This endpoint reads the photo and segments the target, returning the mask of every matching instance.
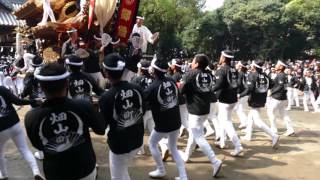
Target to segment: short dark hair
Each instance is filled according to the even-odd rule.
[[[40,66],[42,64],[43,60],[41,56],[37,55],[32,59],[32,66],[35,67]]]
[[[119,55],[117,53],[113,53],[108,55],[104,58],[104,65],[111,67],[117,67],[117,65],[118,61],[122,61],[125,62],[123,58]],[[122,70],[109,70],[105,68],[105,72],[109,75],[108,76],[115,80],[117,80],[121,79],[122,76],[125,68]]]
[[[121,78],[123,74],[124,70],[122,71],[115,71],[105,70],[108,75],[108,77],[110,77],[115,80],[117,80],[121,79]]]
[[[256,60],[255,62],[258,66],[263,67],[265,62],[264,60],[260,59]],[[264,69],[255,67],[256,71],[261,73],[262,72],[264,71],[262,70]]]
[[[67,83],[67,79],[61,79],[63,80],[51,81],[39,81],[40,83],[40,85],[43,91],[49,94],[53,94],[59,92],[60,92],[66,88]],[[40,73],[43,76],[51,76],[63,74],[67,71],[66,70],[64,66],[60,64],[56,63],[48,63],[41,68]]]
[[[164,78],[166,73],[164,72],[162,72],[154,68],[153,67],[154,71],[153,70],[154,75],[155,75],[159,78]]]
[[[176,59],[176,64],[181,66],[179,67],[180,66],[175,66],[175,68],[177,71],[181,71],[182,68],[181,67],[183,64],[183,60],[179,59]]]
[[[80,72],[81,68],[81,66],[69,65],[68,66],[71,72]]]
[[[209,63],[209,59],[207,55],[203,54],[197,54],[195,57],[195,62],[198,63],[198,68],[202,70],[205,70]]]
[[[210,70],[216,70],[217,68],[217,63],[213,62],[215,63],[209,63],[208,67],[209,67]]]
[[[145,59],[141,59],[140,61],[141,67],[146,68],[148,68],[148,69],[143,69],[141,68],[140,71],[142,74],[147,75],[149,74],[149,71],[150,63],[151,65],[150,61],[149,61]]]

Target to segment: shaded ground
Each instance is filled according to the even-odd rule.
[[[245,150],[243,157],[235,158],[229,155],[233,148],[229,141],[227,150],[214,149],[218,157],[224,161],[222,169],[218,179],[233,180],[239,179],[248,180],[285,180],[283,179],[298,180],[304,179],[311,180],[315,180],[319,179],[320,173],[320,121],[320,113],[308,113],[295,109],[290,111],[290,115],[293,120],[296,132],[295,137],[289,137],[281,136],[279,150],[272,150],[270,143],[270,139],[263,132],[254,132],[252,142],[243,142]],[[11,180],[27,180],[32,179],[31,171],[24,160],[10,140],[5,150],[8,168]],[[188,174],[190,180],[207,180],[211,179],[212,170],[208,160],[200,151],[196,151],[191,158],[191,162],[186,165]],[[107,148],[104,137],[93,136],[94,147],[97,155],[98,163],[100,166],[98,173],[98,180],[110,179],[110,175],[108,165],[108,159]],[[136,157],[130,170],[129,169],[132,180],[145,180],[149,179],[148,172],[154,169],[155,164],[150,155],[149,150],[147,156]],[[166,165],[168,172],[167,180],[173,179],[178,174],[174,164],[170,158]],[[179,141],[179,148],[184,149],[187,141],[186,137]],[[280,135],[284,132],[284,125],[282,121],[278,121],[278,127],[280,127]],[[21,118],[28,108],[27,106],[18,111]],[[212,146],[213,143],[213,137],[207,138]],[[266,119],[265,111],[262,118]],[[239,130],[238,135],[244,135]],[[145,141],[149,138],[146,135]],[[36,150],[32,148],[33,153]],[[39,162],[40,167],[42,162]]]

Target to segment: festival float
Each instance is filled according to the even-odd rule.
[[[57,61],[60,57],[62,44],[69,38],[67,32],[72,29],[76,29],[83,42],[83,48],[93,40],[96,39],[104,43],[109,42],[110,44],[110,37],[118,37],[120,45],[125,45],[128,41],[134,24],[139,5],[139,0],[29,0],[13,13],[18,19],[26,21],[27,27],[17,30],[17,35],[31,33],[32,34],[32,38],[40,40],[42,48],[42,54],[45,61]],[[17,38],[18,41],[22,38]],[[21,45],[21,42],[16,43]]]

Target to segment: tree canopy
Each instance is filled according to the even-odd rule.
[[[217,58],[223,49],[230,49],[235,51],[238,58],[243,59],[247,59],[262,58],[267,60],[286,59],[305,58],[310,55],[315,55],[320,56],[320,0],[225,0],[224,6],[213,11],[203,12],[204,0],[142,0],[140,6],[140,14],[146,16],[145,24],[153,31],[157,31],[161,32],[160,41],[156,49],[160,50],[169,56],[173,56],[177,50],[184,50],[190,55],[197,53],[205,53],[213,58]]]

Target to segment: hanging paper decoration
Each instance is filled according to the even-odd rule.
[[[95,6],[94,13],[95,13],[100,26],[100,35],[104,34],[103,33],[103,30],[104,28],[111,19],[113,16],[116,8],[117,0],[95,0]]]

